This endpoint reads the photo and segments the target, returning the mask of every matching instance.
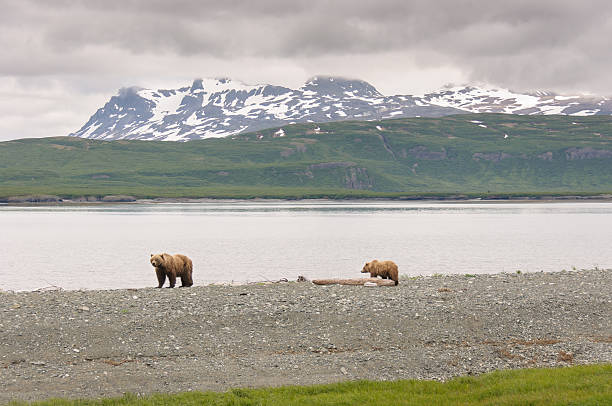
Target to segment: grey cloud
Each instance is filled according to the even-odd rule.
[[[548,65],[561,63],[550,59],[556,55],[575,55],[565,59],[566,69],[559,68],[559,74],[569,71],[569,78],[575,79],[574,70],[597,72],[612,61],[607,42],[612,35],[612,2],[599,0],[575,1],[540,0],[536,2],[520,0],[510,2],[455,0],[424,1],[384,0],[362,2],[351,0],[269,0],[247,1],[148,0],[44,1],[27,0],[21,1],[0,0],[3,12],[0,16],[0,44],[8,53],[0,62],[0,75],[96,72],[101,67],[112,70],[115,61],[106,59],[111,54],[119,58],[132,58],[137,65],[139,55],[151,53],[168,58],[178,55],[191,57],[236,59],[247,58],[312,58],[358,54],[365,56],[388,52],[403,52],[413,55],[421,65],[428,65],[424,57],[436,54],[431,64],[443,63],[455,65],[476,79],[502,80],[516,76],[513,85],[521,87],[521,79],[513,73],[529,69],[533,77],[546,77]],[[525,84],[531,86],[533,82],[526,77]],[[567,83],[566,76],[558,78]]]
[[[324,1],[293,1],[271,0],[245,1],[142,1],[48,2],[31,2],[19,9],[23,18],[12,17],[17,30],[25,24],[51,48],[65,52],[73,48],[101,45],[115,46],[136,53],[162,49],[177,53],[189,53],[228,57],[263,54],[267,56],[293,56],[307,54],[354,51],[367,52],[394,49],[410,50],[421,47],[436,46],[451,54],[455,50],[477,55],[492,49],[489,45],[493,40],[501,41],[496,48],[500,53],[513,44],[529,47],[548,46],[568,46],[591,25],[609,21],[612,8],[608,1],[565,2],[553,1],[527,2],[523,1],[505,2],[449,0],[441,1],[393,1],[359,2],[352,0]],[[270,41],[277,47],[267,46]]]
[[[149,86],[158,79],[185,79],[206,75],[234,76],[240,79],[295,85],[314,74],[337,74],[370,80],[390,93],[405,92],[410,82],[442,83],[458,78],[495,84],[518,90],[544,89],[561,92],[588,91],[598,94],[612,94],[612,79],[609,74],[612,58],[608,43],[612,35],[612,3],[608,0],[523,0],[505,1],[477,0],[387,0],[367,1],[345,0],[82,0],[0,0],[0,79],[18,79],[19,84],[37,77],[61,82],[67,106],[79,108],[72,100],[85,97],[93,101],[93,93],[105,98],[120,86],[138,85]],[[431,79],[436,72],[447,76]],[[91,110],[80,113],[85,120]]]
[[[505,25],[515,27],[517,36],[521,37],[525,26],[536,24],[553,36],[556,31],[562,37],[582,29],[586,23],[609,20],[611,5],[606,1],[561,2],[557,1],[521,1],[505,2],[446,0],[433,2],[429,1],[380,0],[375,2],[360,2],[352,0],[316,1],[259,0],[255,1],[136,1],[31,1],[12,6],[11,19],[18,27],[31,22],[40,25],[39,31],[51,45],[69,39],[74,46],[108,43],[129,48],[134,44],[146,49],[158,47],[158,41],[165,37],[179,50],[184,47],[206,53],[214,53],[218,50],[198,46],[203,42],[207,44],[207,38],[231,38],[236,42],[246,44],[256,52],[264,36],[272,32],[287,43],[280,50],[300,52],[302,43],[314,45],[310,37],[321,38],[316,44],[321,52],[338,49],[334,42],[363,46],[365,50],[374,51],[390,45],[410,48],[413,43],[428,43],[429,39],[446,38],[452,45],[455,34],[469,27]],[[362,45],[364,34],[375,35]],[[343,37],[346,41],[336,41],[330,36]],[[194,46],[185,46],[186,42],[192,42]],[[246,46],[238,51],[246,52]],[[375,36],[383,33],[390,36]],[[25,21],[19,18],[19,12]]]

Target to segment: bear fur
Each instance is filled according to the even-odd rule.
[[[380,276],[384,279],[390,279],[394,281],[397,286],[399,282],[399,278],[398,267],[393,261],[384,261],[380,262],[377,260],[373,260],[373,261],[366,263],[362,269],[361,273],[370,273],[370,277],[376,278],[374,277]]]
[[[191,259],[184,255],[179,254],[173,255],[166,253],[160,254],[151,254],[150,261],[155,269],[159,283],[158,288],[162,288],[167,276],[170,284],[168,288],[172,288],[175,286],[177,277],[181,277],[181,287],[189,287],[193,285],[192,275],[193,267]]]

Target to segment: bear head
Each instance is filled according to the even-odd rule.
[[[363,268],[361,272],[362,273],[371,273],[373,269],[373,265],[379,261],[375,260],[372,260],[374,261],[368,262],[366,263]]]
[[[150,261],[153,267],[157,268],[165,265],[166,260],[165,255],[167,254],[151,254]]]

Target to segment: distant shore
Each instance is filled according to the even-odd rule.
[[[310,384],[362,379],[389,380],[408,378],[443,380],[453,376],[476,374],[498,369],[560,366],[612,362],[612,271],[598,269],[572,272],[441,276],[402,278],[398,287],[316,286],[308,282],[200,286],[183,289],[132,289],[84,291],[0,292],[0,359],[1,403],[19,399],[35,400],[53,397],[88,398],[120,395],[125,392],[148,393],[296,384]]]
[[[419,196],[385,197],[323,198],[319,197],[313,198],[290,198],[274,197],[266,198],[262,197],[246,198],[221,198],[203,197],[199,198],[179,197],[138,198],[133,196],[125,195],[94,196],[74,198],[64,198],[53,195],[18,196],[5,198],[0,198],[0,205],[75,205],[98,204],[144,204],[167,203],[220,203],[243,202],[374,202],[452,202],[468,203],[473,202],[477,203],[498,202],[551,202],[596,201],[607,202],[612,201],[612,194],[600,194],[598,195],[564,195],[520,196],[495,195],[480,197],[454,195],[450,196]]]

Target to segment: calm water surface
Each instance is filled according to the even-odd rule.
[[[394,260],[399,266],[400,274],[423,275],[438,273],[490,273],[524,271],[557,271],[574,268],[612,267],[612,203],[451,203],[443,202],[387,203],[284,202],[280,203],[233,202],[226,203],[146,204],[43,207],[18,207],[0,206],[0,244],[2,255],[0,263],[0,290],[31,290],[52,285],[68,289],[99,289],[156,286],[156,277],[149,261],[150,253],[184,253],[194,260],[194,283],[232,282],[296,279],[299,274],[308,277],[359,277],[364,262],[375,258]]]

